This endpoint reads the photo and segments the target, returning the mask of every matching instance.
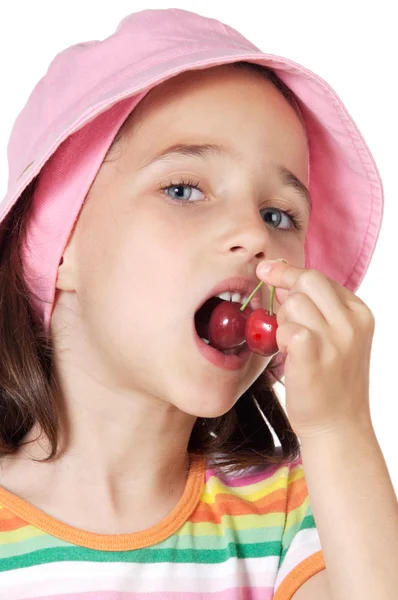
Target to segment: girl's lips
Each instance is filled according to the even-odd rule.
[[[194,322],[193,328],[194,338],[200,352],[209,362],[215,366],[225,370],[232,370],[232,371],[240,369],[247,363],[252,353],[251,352],[245,343],[239,354],[224,354],[202,341],[202,339],[198,336]]]

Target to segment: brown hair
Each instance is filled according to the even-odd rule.
[[[47,335],[29,303],[29,292],[23,277],[21,249],[29,221],[33,195],[38,175],[24,191],[3,225],[4,237],[0,253],[0,332],[1,348],[0,371],[0,457],[16,452],[33,426],[37,425],[48,440],[51,449],[46,461],[54,460],[58,452],[60,428],[59,409],[54,399],[57,386],[52,370],[53,352],[51,333]],[[226,414],[215,418],[197,419],[192,431],[188,450],[205,456],[214,467],[221,467],[230,473],[256,465],[281,464],[295,460],[300,456],[300,443],[273,388],[275,382],[284,383],[274,375],[282,356],[277,354],[265,370]],[[248,63],[234,63],[235,68],[250,68],[270,80],[282,93],[303,121],[294,95],[270,69]],[[127,119],[116,136],[108,152],[122,139]],[[275,445],[271,427],[280,442],[281,448]]]

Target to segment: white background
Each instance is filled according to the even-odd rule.
[[[56,53],[73,44],[84,41],[105,38],[113,33],[121,19],[133,12],[149,8],[184,8],[222,21],[237,29],[265,52],[282,55],[302,64],[315,72],[332,85],[355,120],[374,156],[383,180],[385,195],[384,220],[377,248],[364,282],[356,293],[369,306],[376,318],[376,329],[372,350],[370,395],[373,424],[395,487],[398,493],[398,452],[397,437],[398,395],[396,385],[398,350],[397,268],[398,204],[396,177],[398,158],[396,143],[398,137],[397,74],[398,47],[396,30],[395,3],[391,0],[372,2],[361,0],[322,2],[318,0],[302,0],[226,2],[136,2],[123,0],[108,2],[79,1],[57,2],[50,0],[8,0],[0,3],[0,55],[1,77],[0,146],[0,199],[7,193],[7,142],[14,121],[37,81],[43,76]],[[283,401],[283,387],[277,388]]]

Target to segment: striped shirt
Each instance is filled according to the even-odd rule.
[[[301,459],[281,465],[252,469],[240,475],[228,476],[209,467],[203,458],[195,457],[191,462],[184,493],[170,514],[154,527],[130,534],[96,534],[77,529],[51,517],[0,486],[0,600],[112,600],[288,600],[305,581],[326,567],[310,503]]]

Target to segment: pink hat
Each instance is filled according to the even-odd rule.
[[[380,232],[383,210],[383,192],[381,179],[374,160],[360,132],[336,93],[323,79],[304,67],[285,58],[264,53],[232,28],[218,21],[182,9],[142,10],[124,18],[113,35],[102,41],[92,41],[71,46],[56,56],[45,75],[35,87],[14,125],[8,145],[9,175],[7,195],[0,204],[0,225],[28,184],[43,168],[33,202],[34,207],[23,258],[26,278],[34,296],[34,304],[48,331],[54,302],[57,271],[62,254],[87,193],[117,132],[131,111],[150,89],[181,72],[240,61],[247,61],[271,68],[297,96],[309,138],[310,172],[309,187],[313,205],[306,243],[306,267],[320,270],[355,293],[367,270]]]

